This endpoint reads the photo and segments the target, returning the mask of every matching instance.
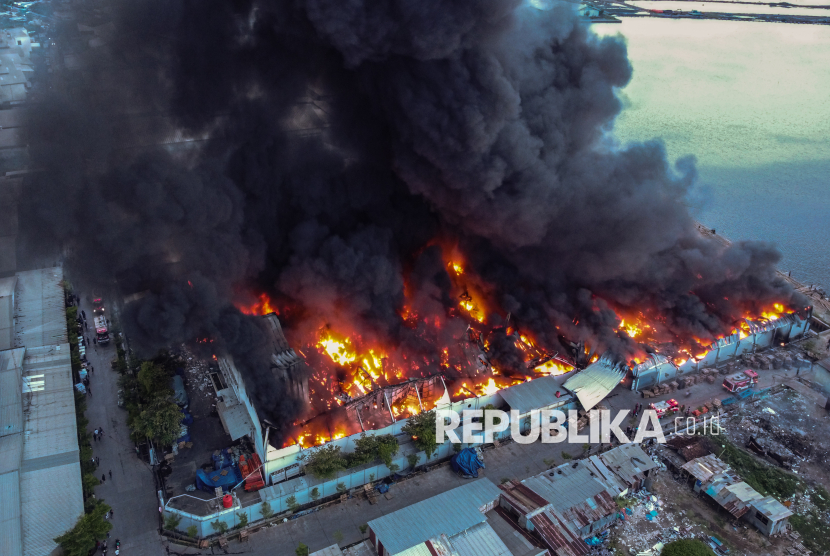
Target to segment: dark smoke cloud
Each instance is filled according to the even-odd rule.
[[[118,283],[123,293],[146,292],[127,308],[129,332],[146,351],[207,336],[234,356],[257,395],[260,409],[272,423],[286,423],[297,414],[296,403],[281,392],[268,372],[265,334],[258,319],[242,316],[233,306],[241,291],[264,290],[299,310],[287,318],[296,332],[339,323],[435,363],[434,344],[421,323],[402,324],[400,316],[406,297],[422,315],[446,315],[458,301],[449,296],[451,283],[434,238],[450,238],[512,318],[551,350],[565,352],[561,337],[627,356],[638,346],[617,332],[616,308],[652,307],[672,334],[720,335],[749,306],[795,298],[773,273],[779,254],[768,244],[740,243],[725,248],[699,235],[683,203],[696,176],[692,159],[670,165],[659,140],[616,151],[608,135],[622,106],[614,90],[627,84],[632,72],[622,40],[595,38],[566,5],[541,13],[516,0],[439,1],[361,0],[226,1],[142,0],[115,3],[116,40],[102,49],[83,51],[84,70],[60,72],[33,119],[30,140],[33,165],[44,170],[27,188],[28,242],[66,245],[74,275],[87,285]],[[521,355],[502,332],[493,335],[494,357],[510,368],[520,366]],[[56,32],[59,45],[80,44],[74,23]],[[464,334],[464,323],[449,322],[443,340]],[[159,145],[184,136],[193,142]]]

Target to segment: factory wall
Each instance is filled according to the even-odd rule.
[[[293,496],[297,504],[302,505],[313,502],[312,490],[317,487],[320,499],[338,494],[337,485],[341,483],[348,490],[361,487],[366,484],[384,479],[393,474],[383,463],[376,463],[342,471],[332,479],[322,480],[309,475],[297,477],[260,490],[260,496],[268,502],[275,515],[290,510],[288,499]],[[260,501],[249,506],[225,510],[206,516],[199,516],[170,507],[164,507],[165,518],[175,515],[182,517],[177,529],[184,533],[191,525],[196,526],[197,536],[202,538],[218,533],[213,522],[224,522],[229,530],[240,523],[239,514],[247,514],[249,523],[262,519]],[[392,461],[401,471],[409,468],[408,454],[417,454],[418,466],[447,459],[455,453],[455,449],[449,440],[438,446],[436,452],[428,459],[423,451],[417,451],[408,441],[401,445],[400,451]],[[266,479],[275,470],[280,469],[297,462],[302,451],[295,445],[284,449],[269,451],[269,457],[277,458],[266,463]],[[452,403],[441,407],[461,412],[465,409],[481,409],[491,404],[498,408],[507,409],[501,396],[497,393]],[[402,419],[383,429],[366,431],[366,435],[404,435],[401,431],[408,420]],[[353,435],[328,443],[341,447],[342,452],[354,452],[354,441],[361,435]],[[575,399],[563,397],[551,406],[566,411],[577,407]],[[505,431],[494,433],[494,438],[501,441],[510,437],[510,427]],[[521,431],[527,431],[530,427],[529,416],[521,415]],[[484,443],[464,444],[473,448]]]
[[[745,353],[754,352],[768,348],[775,344],[788,342],[802,336],[809,330],[810,320],[808,313],[808,318],[802,319],[795,315],[779,323],[772,323],[741,339],[737,333],[714,342],[702,359],[698,360],[691,358],[679,366],[675,366],[670,360],[649,365],[640,365],[633,370],[632,390],[638,391],[673,380],[678,377],[710,367],[715,367],[724,362],[732,360]]]

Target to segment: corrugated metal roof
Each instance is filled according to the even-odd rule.
[[[9,296],[13,295],[17,278],[16,276],[9,276],[11,277],[0,278],[0,298]]]
[[[311,553],[310,556],[342,556],[342,552],[337,544],[335,544],[321,550]]]
[[[0,503],[0,553],[4,556],[19,556],[23,553],[22,542],[22,526],[19,473],[15,471],[0,474],[0,491],[2,495],[2,503]]]
[[[522,483],[554,507],[557,511],[562,512],[582,504],[602,493],[610,494],[607,485],[602,482],[600,477],[592,467],[582,461],[578,461],[571,464],[564,464],[536,476],[525,479]]]
[[[456,550],[458,556],[512,556],[511,552],[489,524],[484,522],[449,538],[452,547]]]
[[[713,454],[705,456],[689,461],[681,467],[702,483],[709,481],[712,477],[729,469],[729,465],[722,461]]]
[[[789,517],[794,513],[773,497],[769,496],[761,499],[752,501],[751,505],[755,510],[759,511],[770,519],[771,521],[776,522]]]
[[[432,554],[427,546],[426,542],[417,545],[412,547],[397,554],[396,556],[432,556]],[[439,545],[439,548],[444,549],[445,554],[446,552],[445,548]],[[384,547],[386,546],[384,543]]]
[[[571,524],[552,508],[533,516],[529,519],[547,546],[559,556],[583,556],[589,554],[590,549]]]
[[[13,276],[0,279],[0,350],[7,350],[13,347],[14,343],[14,290],[17,278]],[[0,200],[0,206],[4,203]]]
[[[724,474],[715,478],[711,486],[706,489],[706,493],[710,496],[720,505],[734,516],[738,518],[744,515],[749,509],[750,503],[754,500],[759,500],[763,497],[745,482],[737,482],[736,478]]]
[[[544,408],[559,403],[564,403],[573,399],[570,395],[562,386],[563,379],[558,380],[556,376],[546,376],[531,381],[518,384],[499,391],[500,395],[512,409],[517,409],[522,415],[532,410]],[[556,398],[557,390],[561,394],[561,398]]]
[[[21,375],[25,349],[20,348],[0,352],[0,437],[11,435],[19,435],[23,430],[22,393]]]
[[[40,556],[51,553],[57,546],[53,539],[73,527],[83,513],[83,509],[80,462],[68,465],[24,473],[21,482],[22,512],[24,547],[24,556]]]
[[[651,459],[636,443],[627,443],[608,451],[600,455],[600,458],[605,465],[630,487],[638,490],[645,478],[645,472],[658,467],[658,464]]]
[[[592,409],[614,389],[625,376],[625,370],[604,357],[603,357],[580,372],[568,379],[562,386],[568,390],[574,393],[586,411]]]
[[[24,461],[78,450],[73,387],[71,375],[71,364],[69,343],[61,346],[47,346],[27,349],[23,366],[23,388],[27,393],[27,414],[25,420],[25,426],[28,433],[24,446]]]
[[[223,401],[217,404],[217,410],[222,421],[230,436],[234,441],[247,435],[253,435],[254,426],[246,407],[244,404],[238,403],[227,407]]]
[[[441,534],[454,535],[485,521],[486,519],[481,509],[498,498],[501,492],[489,479],[479,479],[470,483],[435,496],[387,515],[368,522],[368,525],[389,552],[394,555]]]
[[[60,267],[17,273],[18,280],[16,302],[15,346],[31,348],[49,345],[54,346],[68,342],[67,334],[64,293],[61,284],[63,273]]]
[[[72,527],[83,512],[83,502],[75,416],[74,393],[71,374],[71,357],[67,334],[61,268],[53,268],[19,273],[16,298],[16,344],[26,347],[21,370],[21,388],[23,395],[25,439],[23,445],[20,481],[23,551],[24,556],[48,554],[57,547],[53,539]]]

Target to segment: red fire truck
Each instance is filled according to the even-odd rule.
[[[755,386],[758,381],[758,374],[750,369],[746,369],[742,373],[738,373],[726,377],[722,386],[732,393],[741,391]]]
[[[668,400],[659,402],[651,403],[649,407],[657,412],[658,418],[662,418],[670,415],[679,411],[679,406],[678,402],[674,399],[670,399]]]
[[[93,298],[93,322],[95,327],[98,346],[99,345],[103,346],[109,343],[110,339],[108,331],[107,319],[105,313],[105,308],[101,298]]]

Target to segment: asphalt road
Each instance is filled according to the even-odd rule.
[[[92,442],[94,455],[100,459],[100,466],[96,473],[99,479],[106,473],[106,481],[95,488],[95,495],[113,507],[111,543],[117,538],[121,541],[121,554],[132,556],[159,556],[167,553],[158,531],[158,504],[155,492],[155,485],[150,466],[136,456],[126,423],[127,412],[117,406],[118,372],[111,370],[111,362],[116,356],[116,349],[112,341],[106,348],[92,345],[93,335],[91,299],[82,298],[80,308],[86,312],[89,328],[85,330],[88,340],[87,357],[94,369],[90,376],[91,395],[87,399],[86,417],[90,420],[89,432],[99,427],[104,429],[103,439]]]

